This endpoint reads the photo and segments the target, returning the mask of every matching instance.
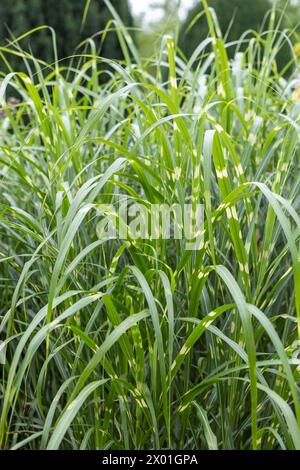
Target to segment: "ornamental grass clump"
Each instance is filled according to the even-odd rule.
[[[158,53],[148,63],[140,57],[132,39],[116,14],[115,24],[125,60],[120,62],[98,58],[93,40],[86,41],[86,53],[48,65],[16,47],[16,43],[0,48],[2,59],[8,62],[13,53],[23,58],[27,73],[14,71],[0,77],[0,200],[1,260],[0,337],[6,348],[5,363],[0,365],[0,447],[9,449],[300,449],[299,357],[300,323],[300,280],[299,239],[300,235],[299,100],[293,98],[298,69],[296,57],[279,73],[275,57],[285,42],[291,45],[286,31],[277,30],[274,8],[267,20],[267,31],[245,33],[239,42],[227,44],[221,37],[214,14],[204,3],[210,34],[186,60],[171,37],[163,37]],[[198,249],[188,249],[184,239],[103,237],[99,225],[104,218],[103,205],[116,207],[122,197],[144,205],[149,211],[152,204],[202,204],[204,209],[203,236]],[[228,60],[228,48],[234,49],[233,59]],[[8,95],[17,99],[12,107],[8,102]]]

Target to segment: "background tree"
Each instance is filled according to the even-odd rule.
[[[80,41],[104,29],[112,16],[104,1],[105,0],[92,0],[89,7],[85,23],[82,28],[82,21],[86,0],[13,0],[0,0],[0,44],[4,45],[6,41],[17,37],[38,26],[45,25],[53,27],[56,33],[58,54],[60,59],[72,54]],[[30,48],[35,56],[48,62],[52,62],[54,58],[50,30],[46,29],[35,33],[19,43],[26,49]],[[118,59],[122,58],[122,53],[116,33],[109,32],[101,50],[101,56]],[[132,19],[127,0],[111,0],[112,4],[119,14],[123,22],[128,26],[132,25]],[[13,68],[20,67],[22,62],[18,59],[10,56],[9,61]],[[101,40],[99,35],[96,40],[97,45],[100,46]]]

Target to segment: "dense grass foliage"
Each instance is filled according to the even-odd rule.
[[[119,36],[126,62],[120,63],[97,58],[92,40],[89,54],[45,67],[24,52],[28,74],[12,73],[1,77],[0,94],[2,113],[0,124],[0,228],[1,277],[0,322],[1,339],[6,342],[6,363],[0,366],[0,444],[2,448],[123,449],[300,449],[299,352],[300,326],[299,199],[299,103],[293,87],[298,67],[294,58],[288,82],[277,72],[276,55],[287,36],[277,32],[272,12],[266,33],[244,35],[248,46],[240,53],[240,43],[226,45],[219,34],[216,21],[206,7],[210,34],[186,63],[170,37],[163,38],[160,51],[151,61],[152,76],[137,52],[130,37],[119,21]],[[121,194],[146,204],[200,202],[205,206],[204,240],[199,251],[188,251],[183,240],[107,240],[96,233],[103,203],[116,204]],[[106,63],[110,70],[109,79],[104,84],[100,76]],[[21,102],[5,103],[8,91]],[[237,49],[233,60],[228,60],[227,47]]]

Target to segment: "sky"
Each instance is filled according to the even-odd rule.
[[[142,24],[147,26],[151,23],[158,21],[162,18],[163,14],[163,10],[158,6],[163,2],[160,0],[129,0],[129,2],[133,16],[138,17],[143,16]],[[196,0],[181,0],[181,4],[179,12],[180,19],[184,19],[188,10],[194,5]],[[176,1],[177,0],[173,0],[175,5]]]

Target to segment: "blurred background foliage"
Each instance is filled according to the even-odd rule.
[[[268,0],[251,0],[250,2],[246,0],[210,0],[209,5],[215,10],[222,34],[229,42],[238,40],[245,31],[250,30],[258,30],[262,24],[263,20],[270,9],[270,4]],[[201,2],[189,11],[186,21],[183,24],[180,36],[180,41],[183,52],[188,56],[190,49],[195,49],[199,43],[203,41],[208,35],[208,28],[204,13],[204,9]]]
[[[229,57],[234,55],[236,47],[235,42],[245,33],[251,30],[251,37],[253,31],[259,31],[261,28],[267,32],[272,4],[271,0],[209,0],[209,4],[215,11],[223,37],[225,37],[228,43],[234,43],[227,50]],[[209,34],[207,23],[204,13],[204,9],[201,2],[197,2],[194,8],[190,10],[184,23],[181,28],[179,39],[179,45],[184,54],[189,57],[191,53]],[[299,11],[296,9],[297,5],[290,2],[277,2],[277,9],[275,23],[279,30],[290,29],[297,31],[297,25],[294,21],[299,21]],[[291,57],[291,49],[287,41],[284,41],[280,47],[277,56],[277,65],[280,71],[283,69]]]
[[[114,31],[114,25],[112,21],[112,15],[104,0],[93,0],[89,3],[86,16],[83,23],[86,1],[84,0],[0,0],[0,40],[2,45],[39,26],[46,25],[51,27],[55,30],[57,47],[58,57],[63,58],[73,54],[77,45],[83,40],[97,33],[101,33],[109,25],[104,42],[101,39],[101,34],[96,35],[95,41],[98,48],[97,52],[102,56],[109,58],[122,59],[122,51],[117,36]],[[47,28],[36,32],[20,42],[21,47],[31,51],[34,56],[49,63],[53,62],[54,56],[50,29]],[[130,27],[134,24],[127,0],[111,0],[111,3],[121,17],[124,24]],[[20,67],[20,60],[16,57],[9,56],[9,61],[13,69]]]
[[[122,52],[117,35],[114,31],[114,24],[111,13],[104,0],[26,0],[0,0],[0,42],[1,46],[32,29],[42,25],[48,25],[54,28],[56,34],[58,54],[59,59],[73,54],[76,47],[83,39],[94,35],[98,54],[107,58],[122,59]],[[135,27],[137,32],[134,37],[142,56],[150,57],[163,34],[172,32],[184,54],[188,58],[197,46],[208,34],[207,23],[201,13],[203,8],[201,0],[137,0],[110,0],[125,25],[131,28]],[[247,29],[259,30],[267,16],[272,4],[272,0],[209,0],[209,5],[215,9],[219,20],[221,31],[228,41],[236,41]],[[300,18],[300,0],[275,0],[277,9],[277,20],[280,24],[280,29],[289,28],[291,40],[294,44],[298,42],[298,25]],[[54,58],[50,29],[42,29],[20,41],[20,46],[33,53],[37,57],[49,63],[53,62]],[[285,43],[278,55],[278,65],[281,70],[291,57],[290,47]],[[13,69],[23,69],[19,57],[6,54],[6,58]],[[192,8],[185,10],[184,17],[179,15],[180,6],[193,4]],[[8,71],[8,65],[3,59],[0,66],[2,71]],[[162,11],[159,20],[153,13],[154,9]],[[108,30],[103,41],[101,33],[108,24]],[[136,14],[144,4],[144,16]],[[87,3],[88,7],[84,25],[82,21]],[[229,56],[233,53],[234,47],[228,49]]]

